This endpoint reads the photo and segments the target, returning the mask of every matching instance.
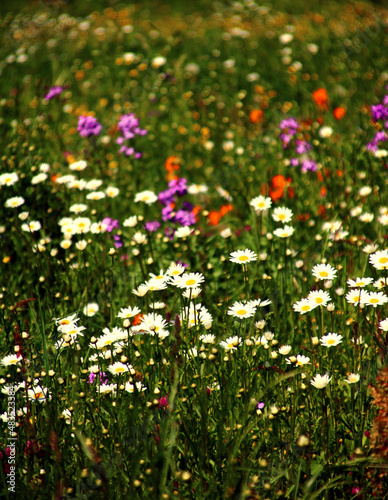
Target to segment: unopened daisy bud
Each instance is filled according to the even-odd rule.
[[[290,360],[291,363],[295,363],[297,360],[298,359],[294,356],[290,356],[289,360]]]
[[[53,377],[55,375],[55,371],[51,369],[50,369],[48,373],[50,377]]]
[[[123,322],[123,324],[124,328],[128,328],[131,324],[129,319],[125,319]]]
[[[248,339],[247,340],[246,338],[245,343],[247,346],[252,346],[253,344],[252,340]]]
[[[90,340],[91,343],[93,344],[97,342],[97,338],[93,336],[92,336]]]
[[[300,435],[297,441],[297,445],[300,447],[304,447],[309,445],[310,441],[308,437],[304,435]]]
[[[20,346],[16,345],[15,347],[14,345],[14,350],[15,352],[19,352],[20,348]]]
[[[22,338],[24,338],[24,339],[29,337],[29,334],[26,332],[22,332]]]
[[[121,356],[120,360],[122,363],[126,363],[128,360],[128,358],[124,355],[122,356]]]
[[[317,345],[319,344],[319,340],[318,337],[312,337],[312,338],[311,340],[313,345]]]
[[[61,377],[60,376],[57,380],[60,385],[62,385],[64,383],[64,379]]]
[[[115,248],[110,248],[110,251],[109,249],[108,255],[115,255],[117,252]]]
[[[272,351],[271,353],[271,357],[272,359],[276,359],[278,357],[278,353],[276,351]]]
[[[182,471],[181,476],[182,481],[184,481],[185,482],[190,480],[191,476],[190,472],[186,471]]]
[[[42,371],[40,375],[42,376],[40,377],[44,377],[48,374],[44,371]]]
[[[335,305],[334,303],[330,303],[327,305],[327,309],[329,312],[333,312],[335,309]]]
[[[279,410],[275,405],[270,407],[270,412],[274,415],[276,415],[279,411]]]

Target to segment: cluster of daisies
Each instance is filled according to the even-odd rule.
[[[289,208],[285,207],[276,207],[271,214],[274,221],[279,222],[285,225],[273,231],[273,235],[274,235],[280,238],[286,238],[291,236],[294,232],[294,228],[286,224],[292,221],[293,213]],[[257,214],[267,211],[271,207],[272,203],[271,198],[260,195],[250,200],[250,206],[252,206]]]

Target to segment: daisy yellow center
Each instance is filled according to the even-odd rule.
[[[382,257],[379,259],[379,263],[384,264],[386,264],[388,262],[388,258],[386,257]]]
[[[10,364],[14,364],[18,362],[18,359],[12,359],[11,361],[10,359]]]
[[[68,333],[69,335],[73,335],[77,334],[77,331],[75,330],[70,331]]]
[[[315,300],[317,304],[318,303],[319,304],[323,302],[323,299],[321,297],[317,297]]]
[[[112,344],[112,340],[106,340],[104,344],[104,345],[108,345]]]
[[[331,345],[335,343],[335,339],[329,339],[327,342],[327,344]]]
[[[284,220],[286,216],[284,215],[286,214],[279,214],[278,216],[279,220]]]
[[[358,296],[356,296],[353,298],[354,302],[358,302],[360,299],[360,297]]]
[[[355,286],[363,286],[366,284],[363,282],[359,282],[355,284],[357,285]]]
[[[377,298],[372,298],[371,300],[370,298],[370,303],[378,303],[379,301],[379,299]]]
[[[6,183],[11,182],[12,178],[13,177],[6,177],[5,181]]]
[[[241,315],[243,315],[247,313],[248,312],[244,309],[241,309],[237,311],[236,310],[236,314]]]
[[[115,369],[116,373],[121,373],[125,371],[123,367],[118,367]]]
[[[62,320],[60,324],[62,325],[66,325],[70,324],[70,321],[68,320]]]
[[[234,344],[233,343],[229,343],[228,346],[228,348],[233,348],[234,346]]]
[[[247,261],[249,259],[246,255],[242,255],[238,257],[238,260],[241,261]]]
[[[85,223],[79,223],[79,227],[81,228],[85,227]]]
[[[329,274],[325,271],[322,271],[319,273],[321,277],[327,277],[328,275]]]
[[[265,207],[265,203],[264,202],[260,202],[259,204],[258,202],[258,207],[260,208],[264,208]]]
[[[39,393],[35,393],[33,397],[36,399],[39,399],[43,397],[44,396],[42,392],[37,392]]]
[[[303,311],[307,311],[311,308],[310,307],[309,305],[305,305],[301,307],[301,310]]]
[[[171,274],[174,275],[179,275],[180,273],[180,271],[178,270],[173,271]]]
[[[191,286],[195,284],[196,282],[196,280],[194,279],[190,279],[186,281],[186,285],[189,286]]]
[[[150,198],[148,196],[144,196],[143,199],[143,201],[146,201]]]

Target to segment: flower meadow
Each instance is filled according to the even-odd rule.
[[[56,2],[4,2],[0,7],[0,105],[1,155],[0,180],[0,390],[0,485],[2,498],[59,499],[361,499],[388,498],[388,147],[388,68],[387,47],[388,11],[382,3],[277,1],[257,4],[254,0],[202,2]]]

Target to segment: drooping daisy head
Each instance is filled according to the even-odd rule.
[[[90,303],[86,305],[83,310],[84,315],[91,317],[95,315],[99,310],[99,305],[96,303]]]

